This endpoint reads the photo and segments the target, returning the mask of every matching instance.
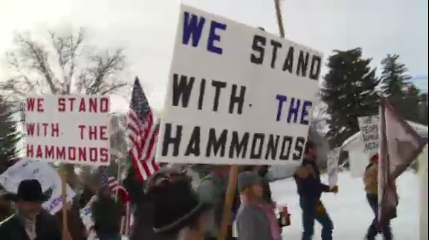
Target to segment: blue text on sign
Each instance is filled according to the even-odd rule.
[[[308,119],[312,105],[312,102],[310,101],[305,100],[301,100],[297,98],[291,97],[289,99],[284,95],[279,94],[275,97],[278,102],[276,121],[280,121],[282,117],[282,113],[284,105],[285,104],[286,105],[288,100],[289,102],[289,107],[287,112],[286,121],[288,123],[297,123],[298,117],[300,117],[299,123],[302,125],[309,125],[309,121]]]
[[[202,34],[203,29],[206,23],[206,17],[198,16],[189,12],[185,11],[183,17],[183,30],[182,43],[185,45],[189,45],[191,39],[191,46],[196,47],[199,45]],[[207,43],[207,51],[217,54],[223,54],[223,49],[215,44],[218,42],[221,42],[221,36],[219,35],[219,31],[224,31],[227,29],[227,25],[223,23],[212,20],[211,19],[209,33]]]

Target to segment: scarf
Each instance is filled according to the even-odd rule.
[[[276,207],[272,204],[270,204],[262,202],[258,202],[249,200],[246,196],[242,195],[241,196],[241,202],[247,204],[249,204],[256,207],[264,212],[269,224],[271,232],[272,239],[275,240],[282,240],[281,231],[280,227],[278,223],[278,219],[276,217],[274,209]]]

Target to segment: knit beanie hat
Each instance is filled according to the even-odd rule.
[[[243,192],[246,188],[257,183],[261,183],[261,179],[259,175],[255,172],[250,171],[246,171],[239,174],[238,179],[238,188],[239,192]]]

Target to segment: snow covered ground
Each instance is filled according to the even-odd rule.
[[[339,194],[328,193],[324,194],[322,200],[334,223],[334,239],[363,240],[366,230],[372,219],[372,212],[366,201],[361,178],[351,178],[350,174],[346,172],[339,174]],[[414,174],[410,172],[406,172],[397,180],[398,191],[400,198],[400,202],[398,208],[398,218],[393,220],[392,226],[395,239],[400,240],[419,240],[419,206],[418,202],[419,186],[419,178]],[[283,239],[288,240],[300,240],[302,231],[301,224],[301,213],[295,184],[293,179],[287,179],[274,182],[271,185],[274,199],[281,205],[287,205],[291,214],[291,225],[283,229]],[[316,222],[314,239],[320,239],[320,225]],[[327,178],[323,176],[323,181],[326,182]]]

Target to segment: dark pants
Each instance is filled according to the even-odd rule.
[[[302,217],[303,231],[302,240],[311,240],[313,236],[314,232],[314,226],[315,220],[319,222],[322,226],[322,234],[321,236],[322,240],[332,240],[333,223],[326,211],[317,211],[317,206],[320,201],[319,199],[311,199],[300,197],[300,206],[302,210]]]
[[[216,240],[219,238],[215,237],[209,237],[205,238],[205,240]],[[237,240],[237,238],[233,237],[226,237],[225,240]]]
[[[378,234],[378,233],[382,232],[383,235],[385,240],[391,240],[394,238],[393,237],[390,225],[390,220],[387,220],[387,223],[382,226],[378,229],[377,225],[378,213],[378,196],[376,195],[372,195],[368,194],[367,197],[368,202],[375,216],[371,224],[368,229],[367,236],[366,235],[367,240],[374,240]]]
[[[100,240],[121,240],[121,236],[118,234],[97,234]]]

